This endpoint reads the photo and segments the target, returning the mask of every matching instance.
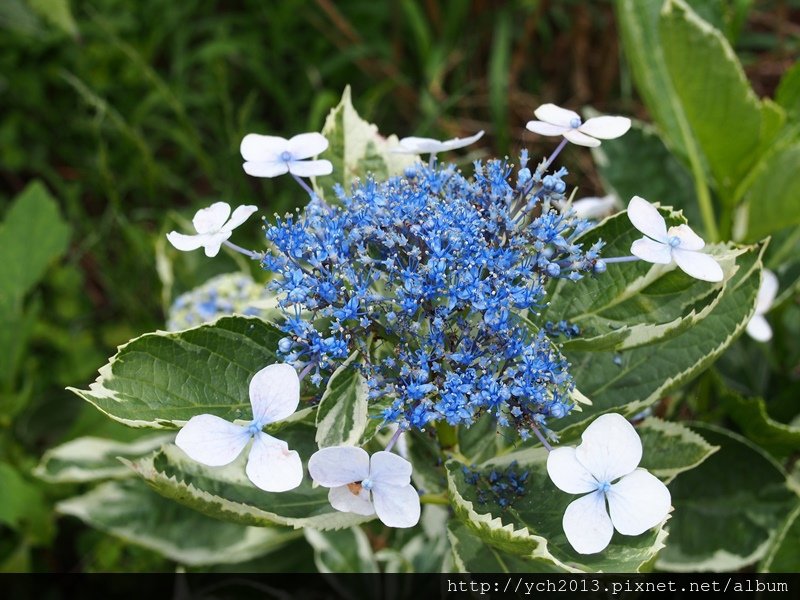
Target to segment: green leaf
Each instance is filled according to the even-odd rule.
[[[800,115],[800,61],[796,61],[783,75],[777,89],[775,99],[777,103],[796,118]]]
[[[0,262],[0,305],[5,305],[8,299],[20,300],[44,275],[49,266],[67,250],[71,229],[61,217],[58,205],[41,182],[35,181],[25,188],[16,198],[6,214],[4,222],[0,226],[0,246],[3,258]]]
[[[245,466],[248,453],[246,449],[231,465],[215,468],[206,467],[190,459],[174,445],[167,445],[152,455],[130,463],[131,467],[158,493],[215,518],[250,525],[288,525],[296,528],[307,527],[323,530],[350,527],[372,518],[337,511],[329,505],[327,488],[313,486],[307,475],[299,487],[283,493],[269,493],[256,488],[245,475]],[[303,457],[310,457],[317,448],[314,438],[314,428],[303,422],[295,422],[281,429],[279,438],[287,442],[290,449],[295,450]]]
[[[639,466],[646,469],[664,481],[669,482],[681,473],[695,468],[719,450],[719,446],[712,446],[699,435],[688,428],[675,422],[668,422],[655,418],[647,418],[637,429],[643,444],[643,457]]]
[[[727,389],[723,389],[721,395],[721,401],[728,414],[737,424],[747,438],[771,453],[781,456],[786,456],[800,451],[800,428],[790,426],[776,421],[769,416],[765,402],[762,398],[746,398]]]
[[[79,483],[109,479],[125,478],[133,475],[131,469],[120,462],[118,457],[129,459],[139,458],[154,451],[163,445],[174,441],[174,434],[158,434],[147,436],[130,443],[119,442],[115,440],[93,437],[81,437],[46,451],[34,472],[36,476],[50,483]]]
[[[556,489],[549,478],[546,468],[547,453],[544,448],[533,448],[512,453],[486,463],[476,470],[480,478],[487,481],[492,471],[507,468],[514,460],[517,464],[516,470],[528,471],[524,495],[512,497],[510,505],[504,508],[493,494],[484,494],[479,498],[477,486],[467,481],[461,464],[452,460],[447,463],[448,487],[456,515],[468,526],[472,533],[495,549],[527,559],[528,569],[542,572],[553,571],[588,572],[638,572],[646,569],[661,548],[666,535],[662,525],[635,537],[625,536],[615,533],[610,545],[602,552],[594,555],[581,555],[574,551],[567,541],[562,526],[562,519],[565,509],[576,497]]]
[[[304,530],[305,538],[314,549],[315,557],[315,563],[320,573],[378,573],[379,569],[368,538],[364,532],[358,527],[352,527],[337,531],[320,531],[308,528]]]
[[[496,418],[492,415],[487,413],[482,416],[468,428],[464,427],[459,428],[458,435],[458,450],[473,463],[479,463],[489,459],[497,454],[500,434]]]
[[[35,543],[49,543],[54,533],[54,528],[50,509],[40,488],[24,479],[16,469],[9,464],[0,462],[0,512],[0,524],[4,524],[14,530],[22,533]]]
[[[764,572],[785,573],[800,573],[800,553],[798,553],[798,542],[800,538],[800,502],[796,507],[792,510],[775,536],[774,541],[762,562],[759,570]]]
[[[464,573],[532,573],[565,572],[565,570],[545,561],[537,560],[527,556],[522,556],[507,552],[486,543],[465,525],[457,522],[451,522],[448,527],[448,535],[451,545],[455,566],[458,571]]]
[[[329,140],[329,148],[319,157],[331,161],[333,168],[332,175],[313,178],[314,188],[319,196],[329,202],[335,202],[336,198],[333,188],[338,182],[347,192],[356,178],[364,179],[371,173],[378,179],[385,179],[391,176],[402,174],[404,169],[419,160],[418,156],[391,152],[399,143],[397,136],[392,135],[385,138],[379,134],[376,126],[361,119],[352,104],[350,86],[346,86],[340,102],[329,114],[323,127],[322,134]]]
[[[686,146],[695,145],[694,139],[687,135],[684,124],[685,120],[680,101],[676,95],[666,64],[659,31],[659,16],[664,0],[616,0],[616,13],[626,57],[637,89],[654,120],[657,124],[666,144],[672,151],[685,158],[689,153]]]
[[[79,34],[78,28],[71,11],[69,0],[27,0],[30,7],[41,17],[64,32],[73,37],[77,37]]]
[[[181,426],[196,414],[213,414],[229,421],[252,418],[248,386],[253,374],[269,364],[277,362],[276,350],[283,333],[274,326],[259,319],[236,316],[222,318],[214,323],[175,333],[156,332],[141,336],[120,347],[116,355],[100,371],[100,375],[88,390],[69,389],[114,419],[130,426],[163,428]]]
[[[581,336],[563,343],[565,353],[583,350],[624,349],[639,346],[677,335],[707,316],[720,301],[724,288],[691,278],[673,266],[669,269],[642,261],[613,265],[601,276],[586,278],[577,283],[564,279],[559,280],[550,293],[552,299],[543,316],[552,321],[568,320],[581,328]],[[578,239],[586,248],[599,240],[605,241],[603,256],[630,256],[631,243],[643,235],[630,225],[627,212],[624,211],[605,220]],[[729,278],[734,271],[733,252],[723,246],[709,248],[717,258]],[[663,207],[660,211],[670,225],[686,222],[682,215]]]
[[[788,512],[796,505],[798,498],[787,482],[787,475],[777,463],[762,450],[745,439],[718,427],[696,424],[691,427],[710,443],[719,446],[719,450],[698,467],[677,477],[670,486],[674,509],[673,516],[669,524],[670,538],[657,563],[659,568],[674,571],[734,571],[750,565],[763,557],[773,541]]]
[[[368,388],[365,380],[353,363],[358,358],[359,352],[354,352],[345,362],[336,369],[330,378],[317,410],[316,417],[317,432],[315,438],[319,448],[342,445],[357,445],[365,432],[368,422]]]
[[[749,185],[742,199],[749,206],[747,235],[748,240],[758,240],[780,229],[793,225],[800,224],[800,153],[800,143],[777,147],[768,157],[761,161],[748,179]]]
[[[690,222],[700,223],[700,215],[697,206],[693,180],[690,172],[668,149],[653,127],[637,120],[633,120],[631,129],[622,137],[612,140],[604,140],[602,145],[592,148],[592,153],[605,189],[614,193],[623,203],[627,203],[633,196],[638,195],[652,201],[675,207],[685,213]]]
[[[143,546],[183,565],[194,566],[224,563],[230,564],[249,560],[275,550],[300,535],[290,530],[240,525],[211,518],[159,495],[138,478],[104,483],[83,495],[62,501],[55,507],[59,513],[76,517],[91,526],[131,543]]]
[[[682,0],[667,0],[661,12],[659,32],[662,50],[672,86],[681,104],[681,108],[719,186],[731,191],[753,162],[752,150],[759,145],[761,130],[761,108],[759,100],[752,90],[734,51],[722,33],[704,21]]]
[[[760,283],[761,256],[764,247],[749,247],[738,257],[736,267],[723,266],[728,278],[719,289],[707,284],[710,293],[717,294],[716,298],[698,314],[700,318],[691,321],[689,327],[676,328],[664,339],[655,338],[648,343],[616,352],[600,346],[600,351],[572,350],[565,345],[564,353],[571,364],[571,370],[578,389],[592,401],[592,405],[584,407],[581,413],[574,414],[551,424],[562,430],[576,423],[591,419],[604,412],[614,409],[629,416],[651,404],[673,389],[687,382],[708,367],[732,342],[743,330],[754,311],[757,291]],[[635,276],[635,272],[618,282],[611,281],[608,285],[617,288],[628,278]],[[612,265],[621,269],[642,269],[641,265]],[[581,296],[574,299],[575,306],[587,306]],[[574,302],[571,297],[565,295],[561,302]],[[606,291],[598,290],[601,297]],[[604,281],[605,275],[596,280]]]

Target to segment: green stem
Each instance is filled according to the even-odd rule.
[[[424,494],[420,496],[420,500],[421,504],[426,504],[449,505],[450,503],[449,497],[443,493],[441,494]]]
[[[444,449],[448,449],[457,448],[458,442],[458,430],[456,426],[449,425],[445,422],[441,421],[436,424],[437,436],[440,446]]]

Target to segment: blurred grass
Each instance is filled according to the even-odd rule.
[[[74,231],[68,255],[28,300],[44,306],[32,345],[37,372],[27,372],[20,386],[32,386],[33,402],[0,438],[4,453],[23,470],[53,442],[82,434],[130,435],[64,391],[64,385],[86,385],[118,344],[164,325],[161,290],[156,267],[156,245],[179,212],[184,218],[213,201],[258,205],[267,216],[304,203],[304,196],[289,179],[265,180],[244,175],[237,147],[245,133],[256,132],[285,136],[320,129],[328,110],[336,104],[346,84],[352,84],[356,109],[383,132],[446,138],[487,130],[482,146],[493,154],[514,156],[525,145],[535,157],[551,150],[553,141],[526,133],[523,127],[537,105],[549,101],[578,110],[587,103],[601,111],[647,117],[633,91],[620,53],[610,0],[589,3],[578,0],[399,0],[395,2],[313,0],[260,1],[76,0],[3,0],[0,4],[0,215],[5,213],[11,199],[33,179],[44,180]],[[751,11],[738,42],[758,93],[771,95],[782,68],[797,56],[799,0],[764,0]],[[575,180],[586,183],[578,195],[595,195],[602,191],[588,153],[569,149],[562,155]],[[57,570],[77,568],[55,550],[39,558],[38,568]],[[237,231],[237,243],[261,248],[263,238],[256,226]],[[210,269],[233,268],[222,257]],[[89,547],[102,549],[93,532]],[[111,558],[96,567],[114,569]]]

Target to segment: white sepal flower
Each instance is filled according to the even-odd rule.
[[[629,118],[618,116],[601,116],[590,118],[584,123],[577,113],[557,106],[553,104],[545,104],[535,109],[534,114],[539,120],[529,121],[525,127],[529,130],[540,135],[553,136],[560,135],[575,144],[590,147],[600,146],[600,139],[614,139],[623,135],[631,128],[631,122]]]
[[[250,440],[254,438],[246,466],[246,475],[257,488],[270,492],[290,491],[301,483],[303,476],[303,468],[298,452],[289,450],[287,443],[263,432],[262,428],[266,425],[286,418],[295,412],[299,402],[299,379],[294,369],[288,364],[272,364],[257,372],[252,379],[249,386],[250,401],[253,412],[253,421],[247,426],[237,425],[214,415],[204,414],[192,417],[178,433],[175,443],[192,459],[202,464],[213,467],[227,465],[238,457]]]
[[[246,221],[252,214],[258,210],[256,206],[250,205],[243,205],[236,208],[231,215],[231,206],[224,202],[218,202],[196,212],[192,222],[197,234],[193,235],[187,235],[172,231],[167,234],[168,241],[177,249],[183,251],[190,251],[203,247],[207,257],[213,257],[217,255],[223,242],[229,238],[234,229]]]
[[[335,446],[321,449],[311,456],[308,467],[312,479],[320,485],[330,488],[328,497],[331,504],[336,510],[368,516],[374,514],[388,527],[407,528],[418,524],[421,508],[418,494],[410,483],[412,468],[410,462],[395,454],[385,451],[376,452],[371,458],[365,450],[350,446]]]
[[[778,291],[778,280],[775,274],[771,270],[764,269],[762,272],[762,280],[758,291],[755,311],[753,316],[746,327],[746,331],[750,337],[760,342],[768,342],[772,337],[772,330],[764,315],[771,307],[774,301]]]
[[[288,172],[299,177],[306,177],[328,175],[332,173],[332,163],[328,160],[306,160],[325,151],[330,143],[321,133],[304,133],[293,136],[290,140],[281,137],[256,134],[249,134],[244,137],[240,146],[240,152],[245,161],[243,166],[246,173],[255,177],[275,177]]]
[[[665,219],[652,204],[640,197],[634,195],[628,206],[628,216],[632,224],[646,236],[633,242],[631,249],[632,254],[645,261],[658,264],[669,264],[674,261],[680,269],[692,277],[709,282],[721,282],[724,277],[723,270],[712,256],[699,252],[706,244],[688,225],[673,226],[667,229]]]
[[[547,467],[550,478],[559,489],[572,494],[586,494],[568,505],[562,520],[562,524],[568,541],[579,554],[591,554],[600,552],[609,544],[615,528],[620,534],[632,536],[639,535],[664,521],[670,511],[671,497],[666,486],[646,470],[637,468],[642,456],[641,440],[633,427],[622,415],[612,413],[600,416],[583,432],[581,444],[576,447],[559,447],[549,453]]]
[[[465,138],[455,138],[444,141],[440,141],[432,138],[410,137],[403,138],[399,142],[399,146],[392,148],[391,152],[409,154],[438,154],[436,153],[462,148],[472,144],[484,135],[484,131],[482,130],[475,135]]]
[[[603,197],[587,197],[577,200],[572,203],[572,208],[578,217],[582,219],[597,220],[604,218],[614,213],[617,208],[617,203],[616,198],[612,195],[607,195]]]

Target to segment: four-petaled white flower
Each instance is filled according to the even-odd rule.
[[[328,160],[306,160],[323,152],[328,148],[329,142],[321,133],[304,133],[296,135],[288,140],[282,137],[253,134],[246,135],[241,142],[240,151],[245,162],[243,166],[246,173],[255,177],[275,177],[288,172],[299,177],[308,177],[332,174],[332,163]]]
[[[618,116],[601,116],[590,118],[584,123],[577,113],[557,106],[553,104],[545,104],[535,109],[534,114],[539,120],[529,121],[525,127],[529,130],[540,135],[553,136],[560,135],[575,144],[590,147],[600,146],[600,139],[614,139],[623,135],[629,130],[631,123],[629,118]]]
[[[440,141],[432,138],[410,137],[403,138],[399,142],[399,146],[392,148],[391,152],[410,154],[434,154],[465,147],[472,144],[483,136],[484,132],[482,129],[475,135],[465,138],[455,138],[444,141]]]
[[[206,256],[213,257],[217,255],[223,242],[229,238],[233,230],[247,220],[252,214],[258,210],[256,206],[250,205],[243,205],[236,208],[231,216],[231,208],[226,202],[217,202],[206,208],[197,211],[192,221],[196,231],[197,235],[187,235],[172,231],[167,234],[168,241],[177,249],[183,251],[189,251],[204,247]]]
[[[665,219],[652,204],[640,197],[634,195],[628,206],[628,216],[633,225],[646,236],[633,242],[631,249],[632,254],[645,261],[658,264],[670,264],[674,261],[681,270],[693,277],[704,281],[719,282],[724,278],[722,269],[713,257],[698,251],[705,246],[704,241],[687,225],[673,226],[667,229]]]
[[[269,492],[279,492],[291,490],[302,482],[303,470],[301,460],[297,452],[289,450],[287,443],[263,432],[262,428],[266,425],[286,418],[295,412],[299,402],[299,378],[294,369],[288,364],[272,364],[257,372],[250,382],[249,389],[250,400],[253,412],[253,420],[249,425],[243,426],[234,424],[214,415],[204,414],[192,417],[179,432],[175,442],[191,459],[208,466],[222,466],[230,463],[238,457],[250,440],[254,438],[247,461],[246,473],[251,482],[259,488]]]
[[[774,301],[778,291],[778,280],[776,276],[772,271],[766,269],[762,271],[762,280],[758,291],[755,311],[753,316],[746,327],[746,332],[754,339],[760,342],[768,342],[772,337],[772,330],[764,315],[771,307]]]
[[[600,416],[583,432],[581,444],[576,447],[559,447],[549,453],[547,467],[550,478],[559,489],[572,494],[587,494],[569,504],[562,519],[562,525],[568,541],[579,554],[591,554],[600,552],[610,543],[614,529],[624,535],[639,535],[664,521],[670,511],[671,497],[666,486],[646,470],[637,468],[642,456],[641,440],[633,427],[622,415],[612,413]]]
[[[412,527],[418,523],[421,509],[419,495],[410,483],[412,468],[410,462],[395,454],[385,451],[376,452],[371,458],[365,450],[350,446],[337,446],[320,449],[309,459],[308,468],[312,479],[322,486],[330,488],[328,496],[330,503],[336,510],[364,515],[376,514],[386,526],[401,528]]]

